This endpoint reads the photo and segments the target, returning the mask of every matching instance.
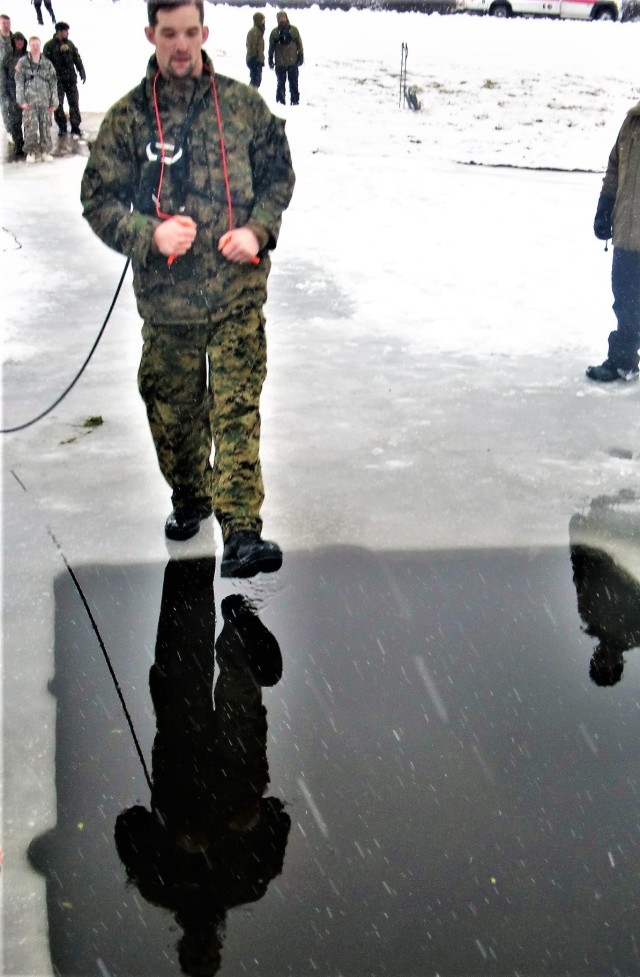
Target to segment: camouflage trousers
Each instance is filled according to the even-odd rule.
[[[51,153],[52,145],[51,129],[52,125],[52,115],[49,108],[35,104],[29,106],[28,110],[23,110],[22,117],[24,129],[24,151],[28,154],[34,154],[39,151],[43,153]]]
[[[261,531],[260,511],[264,498],[264,493],[259,453],[260,433],[259,399],[266,374],[265,317],[260,309],[248,309],[215,324],[143,324],[143,348],[138,377],[139,390],[144,401],[161,472],[171,488],[174,507],[193,501],[211,505],[226,538],[231,530],[246,529]],[[213,467],[211,463],[212,447],[216,450]]]

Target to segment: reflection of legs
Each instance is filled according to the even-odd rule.
[[[637,371],[639,361],[638,350],[640,346],[640,252],[623,250],[614,247],[612,271],[612,285],[614,300],[613,308],[618,322],[617,329],[609,335],[609,359],[614,366],[622,370]]]
[[[44,4],[51,17],[53,23],[55,23],[56,19],[52,6],[52,0],[44,0]]]
[[[220,670],[214,692],[217,753],[221,772],[224,777],[226,803],[230,826],[242,831],[253,826],[259,813],[258,804],[269,783],[269,770],[267,758],[267,719],[260,686],[246,663],[243,635],[225,612],[225,602],[222,603],[225,624],[216,644],[216,656]]]
[[[211,431],[209,419],[210,399],[207,387],[205,350],[206,342],[205,327],[195,325],[183,326],[149,325],[143,325],[143,349],[138,378],[139,388],[147,409],[148,418],[161,472],[172,489],[173,505],[179,506],[191,501],[201,502],[209,505],[211,501]]]
[[[285,104],[285,88],[286,82],[287,70],[288,69],[276,66],[275,69],[277,81],[276,101],[282,104]]]
[[[266,346],[263,314],[256,308],[217,325],[209,348],[210,384],[212,395],[211,428],[214,436],[215,458],[213,485],[213,507],[226,539],[231,530],[254,530],[260,532],[262,524],[259,513],[264,499],[264,493],[259,453],[260,441],[260,422],[259,403],[262,386],[266,375]]]
[[[33,0],[38,22],[40,24],[44,23],[41,10],[42,4],[42,0]]]

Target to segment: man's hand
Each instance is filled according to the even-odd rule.
[[[612,219],[615,202],[615,197],[601,195],[598,202],[597,210],[594,221],[594,232],[596,237],[601,240],[607,240],[612,237]]]
[[[187,216],[174,216],[164,221],[156,227],[152,239],[154,250],[167,257],[174,256],[183,256],[192,246],[197,234],[197,226],[193,219]]]
[[[259,241],[253,230],[247,227],[241,227],[228,232],[222,236],[219,242],[218,249],[227,260],[238,263],[258,263],[257,255],[259,250]]]

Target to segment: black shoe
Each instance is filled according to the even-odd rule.
[[[173,510],[167,519],[165,525],[165,534],[167,538],[174,540],[186,540],[199,533],[200,523],[212,514],[212,508],[204,504],[188,503]]]
[[[239,594],[232,594],[222,601],[221,609],[225,624],[216,643],[216,654],[219,662],[228,662],[247,667],[258,684],[266,687],[275,685],[281,679],[283,664],[279,645],[273,634],[267,629],[245,597]]]
[[[282,552],[279,546],[274,542],[262,540],[258,533],[254,531],[236,531],[231,533],[225,543],[221,566],[221,577],[238,577],[245,578],[252,577],[260,572],[274,572],[281,568],[282,562]]]
[[[595,366],[589,366],[586,371],[586,376],[590,379],[599,382],[612,382],[620,380],[628,382],[638,379],[639,375],[638,369],[631,369],[627,370],[614,366],[609,360],[605,360],[602,364]]]
[[[59,128],[58,133],[58,137],[65,137],[67,134],[67,130],[65,129]]]

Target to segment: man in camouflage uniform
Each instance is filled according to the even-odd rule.
[[[144,81],[108,110],[93,147],[82,182],[84,217],[107,245],[132,257],[137,307],[144,321],[139,386],[144,399],[162,473],[172,489],[173,508],[164,529],[170,539],[189,539],[213,510],[221,525],[225,545],[221,570],[224,576],[246,576],[279,568],[283,557],[277,544],[262,540],[260,510],[264,496],[259,454],[259,399],[266,371],[264,303],[270,263],[269,252],[276,244],[283,212],[292,197],[294,177],[283,121],[273,116],[255,89],[218,75],[202,47],[208,37],[202,0],[149,0],[147,38],[156,47]],[[213,438],[216,466],[209,464]]]
[[[29,52],[18,61],[15,69],[16,91],[16,101],[22,110],[22,116],[24,128],[24,150],[27,155],[27,163],[35,163],[36,153],[40,151],[43,161],[53,161],[51,136],[52,114],[57,102],[57,86],[55,69],[49,60],[41,54],[41,39],[33,35],[29,40]]]

